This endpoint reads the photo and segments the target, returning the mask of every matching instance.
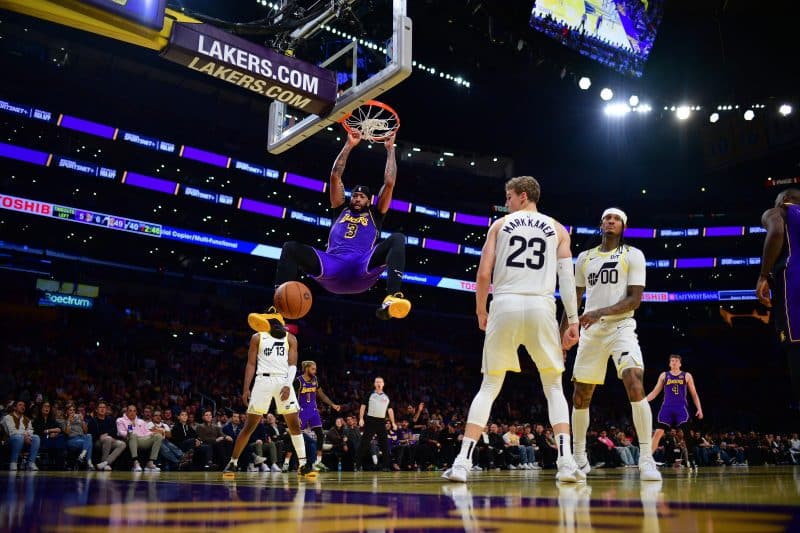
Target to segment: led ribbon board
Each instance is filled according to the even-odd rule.
[[[310,113],[324,116],[332,109],[337,97],[337,85],[336,76],[333,72],[279,53],[205,24],[175,23],[169,44],[162,53],[162,57],[194,70],[249,90]]]

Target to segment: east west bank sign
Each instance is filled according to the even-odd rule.
[[[337,95],[336,73],[279,53],[205,24],[174,23],[169,44],[162,53],[163,57],[194,70],[285,103],[290,106],[318,115],[327,114],[334,105]]]

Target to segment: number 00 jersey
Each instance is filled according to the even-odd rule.
[[[580,253],[577,259],[575,277],[577,287],[585,287],[587,300],[585,310],[590,311],[614,305],[627,296],[627,289],[628,285],[645,286],[646,276],[646,266],[644,254],[637,248],[627,245],[623,245],[609,252],[601,252],[599,246]],[[605,320],[613,321],[634,316],[633,310],[617,315],[604,317]]]
[[[280,339],[276,339],[267,333],[260,333],[257,362],[257,377],[265,373],[269,374],[284,375],[288,375],[288,354],[289,350],[288,335]]]
[[[497,234],[496,247],[496,256],[493,274],[493,294],[513,294],[553,296],[556,286],[558,236],[556,230],[556,221],[543,213],[523,210],[505,216]]]

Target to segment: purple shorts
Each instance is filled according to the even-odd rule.
[[[662,406],[662,407],[657,416],[657,422],[663,425],[674,429],[690,420],[689,414],[685,406],[681,407],[677,406]]]
[[[354,294],[364,292],[373,287],[386,268],[385,264],[368,271],[369,262],[372,256],[374,248],[365,254],[331,254],[327,252],[316,250],[321,266],[321,274],[313,278],[324,288],[333,294]]]
[[[302,410],[302,408],[299,412],[299,416],[301,424],[301,430],[308,428],[321,427],[322,423],[320,415],[317,409],[312,409]]]

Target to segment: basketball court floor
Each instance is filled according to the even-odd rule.
[[[467,485],[443,482],[438,472],[406,473],[324,473],[315,480],[298,480],[295,474],[241,473],[233,480],[223,480],[220,473],[47,472],[7,474],[0,502],[0,531],[68,531],[83,532],[128,530],[145,531],[393,531],[559,531],[727,532],[800,531],[800,467],[703,468],[698,472],[663,468],[664,482],[640,483],[637,469],[594,470],[586,484],[556,484],[552,471],[513,471],[475,473]]]

